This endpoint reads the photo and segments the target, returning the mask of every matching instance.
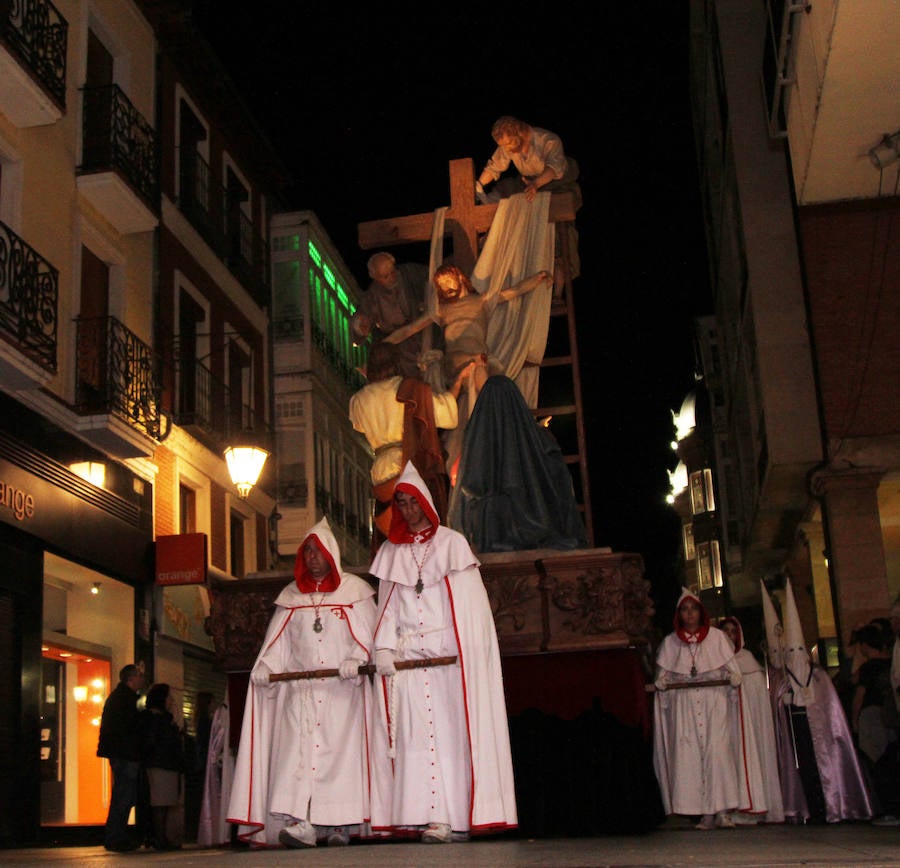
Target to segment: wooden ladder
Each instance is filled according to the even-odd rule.
[[[552,416],[549,428],[556,438],[573,478],[573,486],[579,510],[582,515],[589,547],[594,547],[594,539],[581,381],[578,355],[576,320],[569,251],[569,236],[564,223],[558,223],[556,231],[557,260],[562,260],[565,277],[561,292],[557,290],[552,305],[546,352],[540,366],[538,405],[532,411],[538,421]]]

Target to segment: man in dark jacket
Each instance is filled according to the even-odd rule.
[[[132,807],[137,804],[140,764],[139,712],[137,704],[144,681],[144,673],[135,664],[128,664],[120,671],[118,684],[106,701],[102,714],[97,755],[108,758],[113,778],[113,783],[104,837],[104,846],[111,851],[124,851],[136,849],[140,844],[131,839],[128,832],[128,818]]]

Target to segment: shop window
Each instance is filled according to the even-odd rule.
[[[100,721],[103,705],[111,689],[111,662],[55,643],[45,643],[42,648],[42,690],[40,700],[40,737],[41,825],[103,824],[106,818],[111,782],[108,761],[96,756]]]
[[[103,826],[107,817],[112,780],[108,761],[96,755],[101,715],[107,697],[117,683],[119,670],[125,663],[134,661],[134,588],[100,573],[45,551],[43,564],[41,678],[38,690],[39,732],[40,818],[41,826]]]

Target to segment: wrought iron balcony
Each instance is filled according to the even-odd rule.
[[[157,133],[117,85],[83,88],[83,126],[82,161],[78,171],[80,176],[109,172],[119,175],[155,215],[159,213],[159,155]]]
[[[60,112],[65,111],[67,35],[68,23],[49,0],[1,0],[0,5],[0,42],[31,76]],[[55,118],[47,115],[39,106],[29,107],[23,104],[18,111],[9,112],[15,122],[28,126],[39,123],[51,123]],[[13,81],[11,70],[1,70],[2,74],[9,82]]]
[[[168,433],[168,421],[162,412],[161,397],[161,384],[152,350],[114,317],[79,318],[76,323],[76,411],[82,416],[106,414],[116,417],[154,440],[162,440]]]
[[[210,167],[196,151],[182,150],[179,161],[180,183],[179,207],[208,244],[245,288],[256,303],[261,307],[269,305],[269,250],[264,238],[255,230],[253,222],[240,208],[240,202],[229,193],[227,189],[213,184]]]
[[[330,338],[326,331],[317,323],[313,322],[311,328],[313,341],[323,355],[346,384],[353,393],[365,385],[365,380],[358,370],[353,367]]]
[[[214,199],[209,164],[195,151],[189,151],[182,149],[179,158],[179,175],[180,181],[179,204],[180,209],[220,259],[225,259],[226,243],[222,217],[224,210],[224,191],[218,189],[220,200]]]
[[[227,263],[230,270],[248,290],[256,303],[261,307],[269,307],[269,255],[267,243],[254,229],[254,224],[238,207],[232,206],[232,216],[228,221],[227,241],[228,245]]]
[[[58,271],[5,224],[0,221],[0,337],[20,353],[52,374],[57,370]]]
[[[226,444],[241,442],[250,438],[258,445],[271,451],[273,437],[265,419],[242,401],[240,394],[212,375],[211,371],[201,362],[176,358],[175,365],[176,385],[172,410],[174,421],[215,451],[221,452]]]

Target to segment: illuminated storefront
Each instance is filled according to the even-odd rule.
[[[0,694],[6,698],[0,711],[0,808],[7,819],[0,844],[99,842],[106,816],[110,787],[108,762],[96,756],[99,719],[105,699],[118,681],[118,671],[128,662],[152,664],[150,637],[152,525],[152,485],[36,415],[7,396],[0,395],[0,412],[7,421],[0,437],[0,556],[4,564],[0,581]]]

